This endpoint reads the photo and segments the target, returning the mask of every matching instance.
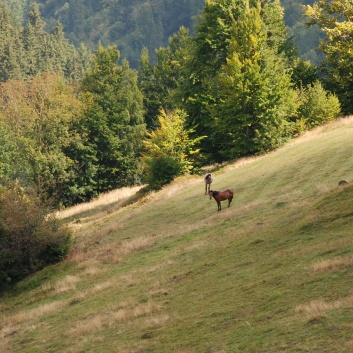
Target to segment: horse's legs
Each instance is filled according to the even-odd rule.
[[[221,211],[221,202],[219,201],[217,201],[218,207],[218,211]]]

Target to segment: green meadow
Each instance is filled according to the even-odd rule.
[[[217,203],[204,194],[203,176],[183,176],[157,192],[143,194],[143,189],[119,190],[99,202],[78,206],[59,215],[72,227],[74,247],[65,261],[47,268],[24,280],[0,297],[0,352],[27,353],[133,353],[204,353],[353,352],[353,118],[345,118],[308,133],[278,150],[262,156],[240,160],[224,166],[211,166],[205,170],[213,173],[212,190],[234,189],[234,199],[229,209],[224,201],[222,211],[217,212]],[[341,180],[348,181],[347,185],[338,185]]]

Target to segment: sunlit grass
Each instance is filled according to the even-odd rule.
[[[216,203],[204,194],[203,176],[180,177],[160,191],[137,195],[140,189],[118,190],[91,203],[62,211],[61,215],[74,231],[74,246],[67,260],[26,279],[0,298],[0,352],[23,353],[43,352],[140,353],[248,352],[254,353],[303,352],[349,352],[353,346],[351,331],[353,319],[352,267],[353,179],[353,120],[349,117],[311,131],[283,148],[263,156],[242,159],[232,164],[215,167],[213,189],[218,191],[233,186],[235,194],[231,207],[218,212]],[[350,183],[343,187],[337,185],[342,178]]]

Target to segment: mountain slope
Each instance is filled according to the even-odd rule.
[[[353,119],[346,118],[310,133],[279,150],[261,157],[241,160],[214,172],[213,190],[234,187],[235,197],[231,206],[218,213],[216,203],[205,196],[202,177],[182,177],[159,192],[150,194],[122,209],[118,201],[95,214],[92,210],[68,218],[75,233],[75,247],[66,262],[46,269],[17,285],[14,291],[0,298],[0,352],[277,352],[350,352],[352,348],[351,328],[353,316],[352,270],[353,266],[352,232],[353,214],[353,184],[338,186],[340,180],[352,181]]]

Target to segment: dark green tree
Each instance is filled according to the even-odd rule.
[[[45,31],[45,24],[41,16],[38,5],[35,2],[28,15],[28,21],[24,28],[18,25],[14,15],[8,6],[4,4],[0,6],[0,82],[4,82],[15,79],[23,79],[50,71],[54,71],[63,75],[70,80],[80,80],[84,69],[90,64],[91,54],[83,45],[78,51],[65,37],[62,25],[57,23],[51,34]]]
[[[85,114],[85,124],[88,140],[96,152],[97,164],[98,171],[96,181],[98,193],[122,186],[131,185],[138,182],[140,175],[139,162],[138,162],[146,129],[143,117],[143,97],[138,87],[137,80],[137,72],[131,69],[126,61],[119,65],[120,52],[114,47],[103,48],[99,46],[92,67],[85,73],[82,83],[82,90],[87,108]]]
[[[6,81],[10,79],[14,79],[21,78],[21,60],[23,60],[23,51],[22,44],[20,38],[20,30],[16,27],[10,8],[5,4],[0,5],[0,82]]]
[[[24,48],[26,52],[26,64],[25,71],[26,75],[33,76],[38,73],[46,71],[49,67],[48,63],[45,59],[47,52],[46,52],[49,41],[49,35],[44,29],[45,24],[40,14],[39,7],[37,3],[33,3],[32,9],[30,11],[28,15],[28,22],[23,33],[23,38]]]
[[[161,109],[171,110],[180,106],[181,97],[179,92],[178,87],[182,86],[186,75],[185,67],[189,54],[191,42],[191,38],[188,31],[185,27],[181,27],[178,32],[169,39],[169,46],[165,48],[161,48],[155,52],[157,59],[155,64],[151,64],[147,48],[142,51],[140,63],[140,69],[139,84],[144,96],[145,120],[148,128],[153,129],[158,126],[157,117]]]

